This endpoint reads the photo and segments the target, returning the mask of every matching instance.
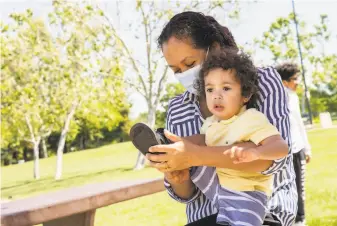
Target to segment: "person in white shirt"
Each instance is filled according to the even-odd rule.
[[[277,66],[276,69],[280,75],[283,83],[286,88],[288,95],[288,101],[290,113],[290,128],[292,141],[291,145],[292,145],[293,158],[294,168],[296,176],[296,181],[298,196],[298,210],[295,221],[295,225],[302,226],[300,225],[305,225],[305,211],[304,205],[305,195],[304,191],[305,171],[305,164],[310,162],[311,158],[311,147],[308,141],[307,135],[304,124],[302,120],[299,104],[299,99],[296,93],[296,90],[300,80],[300,71],[297,65],[292,63],[284,63]]]

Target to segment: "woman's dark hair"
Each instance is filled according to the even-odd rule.
[[[211,52],[203,64],[198,78],[195,82],[194,86],[198,91],[199,95],[205,95],[205,83],[204,78],[208,75],[210,71],[220,68],[224,70],[231,70],[234,74],[237,80],[241,86],[241,92],[242,96],[247,97],[251,96],[250,100],[246,104],[247,108],[256,108],[258,85],[258,78],[257,69],[248,55],[244,53],[240,53],[235,49],[216,49]]]
[[[214,18],[210,16],[205,16],[204,14],[197,12],[187,11],[175,15],[166,25],[162,31],[157,41],[160,48],[162,48],[163,44],[168,41],[172,36],[180,40],[190,39],[195,48],[207,50],[212,44],[217,43],[222,47],[229,48],[233,48],[238,49],[234,38],[228,28],[220,25]]]
[[[290,78],[300,71],[298,68],[297,64],[291,63],[283,63],[283,64],[276,66],[276,69],[280,75],[283,81],[290,81]]]

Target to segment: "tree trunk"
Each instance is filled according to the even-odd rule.
[[[62,164],[63,152],[65,144],[67,132],[68,132],[71,120],[73,117],[75,112],[78,105],[77,103],[74,103],[71,108],[66,118],[63,129],[62,130],[58,145],[57,154],[57,162],[55,178],[57,180],[61,178],[62,174]]]
[[[149,107],[149,109],[147,121],[148,126],[153,129],[155,124],[155,119],[156,107]],[[142,152],[138,152],[138,154],[136,164],[134,168],[134,170],[140,170],[144,168],[145,166],[146,159],[145,158],[141,153]]]
[[[43,152],[42,151],[43,155],[43,158],[48,158],[48,154],[46,144],[45,138],[44,138],[40,141],[42,141],[41,144],[42,144],[42,148]]]
[[[33,141],[34,149],[34,177],[35,179],[39,179],[40,178],[39,163],[39,147],[41,138],[39,137],[37,137],[35,141],[34,143]]]
[[[34,177],[35,179],[39,179],[40,178],[39,169],[39,146],[41,138],[40,136],[36,137],[35,136],[33,127],[31,123],[30,118],[28,114],[25,114],[25,120],[27,125],[30,132],[31,137],[30,141],[32,142],[34,147],[33,146],[34,170],[33,168],[34,173]]]
[[[79,138],[79,148],[80,150],[84,150],[85,149],[84,140],[84,136],[82,133]]]
[[[27,149],[25,146],[23,149],[23,157],[26,163],[28,161],[27,150]]]

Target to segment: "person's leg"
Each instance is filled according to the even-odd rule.
[[[294,154],[293,158],[294,164],[294,168],[296,176],[296,183],[298,195],[298,209],[296,217],[295,222],[303,222],[305,219],[305,212],[304,207],[305,207],[304,203],[305,197],[304,189],[305,173],[305,163],[306,165],[305,155],[303,149],[299,152]]]
[[[275,218],[272,214],[268,213],[267,213],[265,217],[264,221],[262,225],[265,226],[282,226],[281,224],[276,217]]]

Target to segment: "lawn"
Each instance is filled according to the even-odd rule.
[[[56,157],[40,160],[41,179],[36,181],[32,179],[33,171],[33,163],[29,162],[24,164],[2,167],[1,174],[1,199],[17,199],[66,188],[86,184],[107,181],[114,181],[138,178],[156,178],[161,177],[161,174],[153,169],[149,168],[139,171],[131,171],[137,154],[131,143],[121,143],[84,151],[66,154],[64,158],[63,179],[55,182],[53,178],[55,170]],[[337,128],[332,129],[320,129],[307,132],[313,148],[313,161],[307,165],[306,204],[308,226],[330,226],[337,225],[337,178],[335,175],[337,171]],[[122,225],[183,225],[186,221],[184,206],[171,200],[165,192],[156,194],[124,202],[99,209],[96,215],[95,225],[99,226]]]

